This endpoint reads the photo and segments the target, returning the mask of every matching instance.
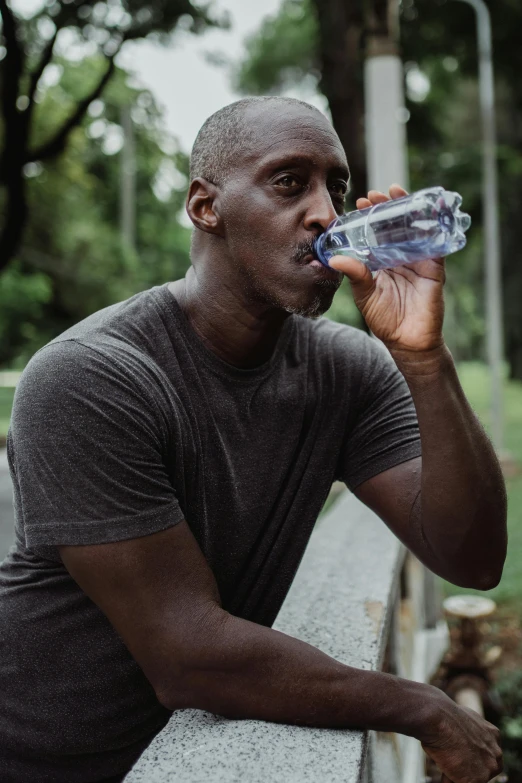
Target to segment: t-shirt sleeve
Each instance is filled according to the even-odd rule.
[[[144,382],[148,376],[151,387],[151,376],[144,371],[132,374],[130,364],[83,344],[70,340],[50,344],[35,355],[22,375],[15,397],[9,434],[15,475],[21,500],[22,526],[28,547],[97,544],[143,536],[166,529],[182,520],[183,515],[167,470],[165,457],[168,437],[165,421],[155,396]]]
[[[360,357],[361,361],[358,387],[353,408],[349,413],[338,469],[338,477],[352,491],[363,482],[396,465],[421,455],[421,445],[417,417],[413,401],[407,384],[386,347],[380,341],[362,334]]]

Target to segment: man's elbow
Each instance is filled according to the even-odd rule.
[[[150,668],[145,672],[154,690],[157,699],[162,706],[170,711],[194,707],[190,686],[192,672],[190,667],[185,664],[184,657],[176,646],[172,645],[169,650],[167,659],[156,661],[152,672]]]
[[[494,572],[481,574],[477,580],[476,584],[472,588],[483,591],[488,591],[493,589],[498,586],[501,580],[502,574],[502,568],[499,572]]]
[[[485,546],[478,557],[468,550],[459,552],[457,557],[453,559],[451,571],[445,578],[459,587],[483,591],[489,591],[498,586],[501,580],[507,553],[507,540],[495,542],[495,548],[490,548],[488,552]],[[448,572],[450,570],[448,562]]]
[[[448,580],[453,584],[461,588],[483,591],[488,591],[493,589],[498,586],[501,580],[503,568],[499,570],[483,570],[476,574],[467,574],[463,577],[462,573],[455,577]]]
[[[186,684],[181,680],[177,681],[171,680],[164,686],[155,688],[156,697],[161,705],[168,710],[173,712],[179,709],[187,709],[195,707],[191,694],[187,691]]]
[[[468,586],[474,590],[482,590],[485,592],[488,590],[492,590],[500,584],[500,580],[502,576],[502,572],[500,575],[496,574],[484,574],[479,577],[474,583]]]
[[[158,700],[162,706],[171,711],[182,709],[205,709],[206,695],[215,688],[216,676],[223,663],[223,650],[226,637],[227,614],[218,606],[216,611],[208,612],[204,621],[192,626],[191,631],[186,634],[184,644],[180,645],[166,642],[165,646],[170,652],[166,666],[156,668],[157,676],[151,680]]]

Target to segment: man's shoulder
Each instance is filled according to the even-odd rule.
[[[109,375],[127,374],[136,381],[140,376],[139,368],[156,366],[155,355],[159,350],[155,343],[163,331],[156,327],[160,317],[157,301],[154,295],[158,286],[139,293],[129,298],[99,310],[80,321],[50,341],[36,352],[27,365],[20,380],[26,382],[30,379],[41,382],[46,379],[68,379],[87,382],[91,374],[99,374],[102,370]]]
[[[164,384],[163,373],[153,358],[138,346],[103,331],[75,335],[75,331],[69,330],[44,346],[33,355],[20,376],[14,402],[14,413],[23,404],[47,406],[52,401],[71,399],[76,396],[86,399],[102,396],[113,399],[139,396],[148,399],[154,395],[154,389]]]
[[[156,302],[156,293],[160,287],[156,286],[150,289],[134,294],[126,299],[107,306],[87,316],[50,341],[47,345],[52,345],[66,340],[87,341],[93,342],[97,340],[103,341],[104,337],[129,339],[136,330],[136,322],[148,318],[155,312]]]

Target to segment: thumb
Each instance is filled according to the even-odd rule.
[[[364,299],[372,292],[375,286],[374,280],[371,272],[365,264],[351,257],[345,256],[334,256],[328,262],[329,266],[334,269],[340,271],[348,277],[355,295],[359,298]]]

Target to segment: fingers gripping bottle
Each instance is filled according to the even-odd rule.
[[[440,258],[462,249],[466,243],[465,233],[471,225],[471,217],[459,209],[463,199],[458,193],[447,191],[439,186],[418,191],[405,197],[392,200],[341,216],[332,222],[324,233],[316,239],[314,249],[316,258],[326,266],[333,255],[345,255],[353,257],[365,263],[372,271],[411,263],[431,258]]]

